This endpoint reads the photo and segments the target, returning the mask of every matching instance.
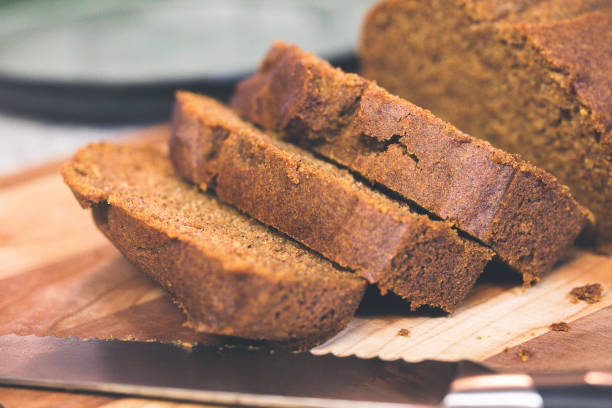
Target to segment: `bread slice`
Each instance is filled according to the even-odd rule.
[[[295,47],[282,43],[277,43],[272,46],[256,74],[239,84],[233,98],[233,105],[243,116],[265,128],[281,132],[283,136],[349,168],[371,181],[380,184],[442,219],[452,222],[460,229],[494,249],[502,260],[522,273],[526,282],[537,281],[565,252],[588,221],[590,213],[575,202],[566,186],[560,185],[553,176],[523,161],[518,157],[494,148],[488,143],[469,136],[437,118],[429,112],[390,94],[372,82],[353,74],[346,74],[318,58]]]
[[[392,291],[409,301],[412,309],[424,304],[452,311],[469,291],[493,254],[487,248],[458,236],[448,223],[432,220],[358,182],[346,171],[316,158],[308,152],[268,136],[242,120],[229,108],[209,98],[186,92],[179,92],[173,116],[173,127],[170,146],[172,160],[179,172],[195,183],[213,188],[218,197],[264,223],[281,231],[340,265],[356,271],[380,288],[381,292]]]
[[[212,196],[185,182],[174,170],[168,158],[166,145],[122,146],[100,143],[83,148],[62,170],[65,181],[83,207],[92,209],[97,226],[121,252],[171,294],[175,302],[186,313],[188,325],[201,332],[275,341],[299,347],[305,347],[321,342],[344,328],[351,319],[364,293],[366,282],[353,273],[339,269],[318,255],[218,201]]]
[[[604,252],[612,252],[612,0],[546,0],[540,1],[456,0],[440,1],[422,0],[408,1],[386,0],[374,7],[364,21],[360,50],[363,74],[393,92],[431,110],[459,128],[508,151],[521,154],[523,158],[550,172],[570,188],[573,196],[595,214],[595,227],[587,229],[585,236]]]

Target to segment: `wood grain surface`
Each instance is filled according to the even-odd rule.
[[[406,304],[391,296],[381,297],[371,290],[355,318],[345,330],[324,344],[311,351],[316,354],[356,355],[362,357],[378,356],[385,359],[403,358],[411,362],[429,358],[452,360],[465,358],[484,362],[499,369],[541,371],[612,367],[612,256],[597,255],[584,250],[572,249],[554,271],[532,288],[523,289],[517,275],[498,264],[491,265],[472,293],[451,317],[432,310],[410,311]],[[60,162],[44,166],[0,179],[0,334],[68,336],[146,340],[215,343],[225,341],[219,337],[196,333],[182,326],[184,318],[164,293],[121,256],[94,226],[89,212],[81,209],[58,173]],[[0,388],[0,403],[6,407],[102,407],[109,408],[197,406],[158,401],[6,388]],[[568,292],[574,287],[595,282],[604,285],[604,296],[599,303],[573,302]],[[127,138],[128,142],[166,138],[169,128],[162,126],[145,130]],[[549,325],[561,321],[569,323],[569,332],[551,332]],[[518,356],[518,351],[529,350],[531,358],[524,363]]]

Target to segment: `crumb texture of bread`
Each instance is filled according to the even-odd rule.
[[[612,2],[608,0],[545,0],[541,1],[453,0],[387,0],[379,3],[368,14],[364,22],[359,46],[362,74],[390,91],[432,111],[460,129],[513,153],[518,153],[526,160],[548,171],[570,188],[573,196],[594,214],[596,222],[586,228],[584,239],[603,252],[612,252]]]
[[[210,187],[219,198],[258,220],[286,234],[341,266],[355,271],[377,285],[382,292],[391,291],[409,301],[412,309],[425,304],[452,312],[459,301],[465,297],[493,254],[488,248],[459,236],[449,223],[434,220],[415,212],[407,205],[374,190],[358,181],[347,171],[315,157],[307,151],[256,129],[227,107],[207,97],[187,92],[178,92],[173,117],[173,126],[169,144],[172,161],[183,176],[198,185]]]
[[[453,224],[458,228],[492,248],[502,260],[522,273],[526,282],[536,281],[558,261],[588,222],[591,214],[574,201],[567,187],[561,185],[550,174],[463,132],[436,117],[428,111],[389,93],[372,82],[353,74],[347,74],[299,48],[279,42],[272,46],[258,72],[238,85],[231,103],[240,114],[264,128],[279,132],[284,138],[314,151],[358,173],[370,181],[383,186],[428,212]],[[315,123],[308,114],[315,106],[318,113]],[[319,123],[326,117],[328,127]],[[328,107],[323,114],[318,111]]]
[[[176,173],[169,159],[166,145],[121,146],[101,143],[82,148],[62,170],[64,179],[82,206],[91,208],[96,225],[124,255],[168,291],[177,305],[186,313],[188,325],[201,332],[272,341],[308,347],[325,340],[344,328],[352,318],[365,291],[366,281],[355,274],[338,268],[320,256],[235,210],[186,182]]]

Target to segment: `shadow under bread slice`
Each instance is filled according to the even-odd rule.
[[[149,275],[171,294],[175,302],[186,314],[188,325],[197,331],[284,343],[296,347],[306,347],[322,342],[344,328],[351,319],[363,296],[366,284],[365,280],[351,272],[342,270],[320,256],[230,207],[185,181],[176,173],[168,157],[166,145],[122,146],[101,143],[82,148],[62,170],[65,181],[83,207],[92,209],[96,224],[115,246],[133,263]]]
[[[525,283],[539,280],[563,255],[592,216],[573,199],[567,187],[560,184],[552,175],[459,130],[425,110],[387,92],[374,83],[354,74],[347,74],[299,48],[282,43],[275,43],[261,64],[258,72],[238,85],[232,103],[242,116],[267,129],[277,131],[284,137],[324,156],[397,193],[430,213],[450,222],[492,248],[503,261],[523,274]]]
[[[382,293],[391,291],[409,301],[412,309],[425,304],[452,312],[469,291],[493,254],[489,249],[459,236],[448,223],[431,219],[355,180],[348,172],[315,157],[304,150],[268,136],[242,120],[229,108],[209,98],[186,92],[178,92],[173,117],[173,127],[170,142],[170,154],[175,167],[188,179],[204,187],[212,187],[218,197],[258,220],[283,232],[341,266],[354,270],[379,287]]]

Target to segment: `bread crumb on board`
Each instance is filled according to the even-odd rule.
[[[568,323],[564,322],[557,322],[559,323],[554,323],[550,325],[550,330],[553,331],[561,331],[565,332],[569,331],[570,328]]]
[[[397,333],[398,336],[405,337],[410,337],[410,330],[403,328],[401,328]]]
[[[525,362],[527,361],[531,358],[532,354],[528,350],[522,349],[521,348],[518,352],[518,357],[522,360],[520,361]]]
[[[573,288],[570,293],[573,299],[573,303],[577,303],[578,300],[583,300],[589,303],[596,303],[600,301],[602,297],[603,289],[602,285],[598,283],[594,283],[578,287]]]

